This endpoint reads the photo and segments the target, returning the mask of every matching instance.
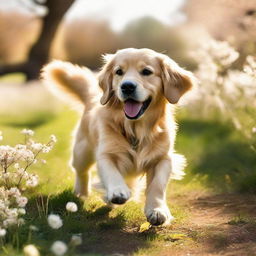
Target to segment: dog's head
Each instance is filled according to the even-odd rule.
[[[111,98],[115,98],[122,103],[126,118],[135,120],[139,119],[153,103],[157,103],[156,101],[161,97],[165,97],[169,102],[173,104],[177,103],[182,95],[192,88],[195,79],[191,72],[185,70],[178,66],[178,64],[165,55],[161,54],[149,49],[136,49],[130,48],[126,49],[120,50],[115,54],[103,56],[106,63],[99,75],[99,84],[103,91],[103,95],[101,99],[101,104],[105,105],[109,102]]]

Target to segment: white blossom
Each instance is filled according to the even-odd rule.
[[[51,228],[55,229],[59,229],[61,226],[62,228],[63,222],[59,215],[55,214],[50,214],[48,217],[48,223]]]
[[[34,131],[29,129],[24,129],[21,131],[21,135],[22,134],[29,136],[33,136],[34,135]]]
[[[67,251],[67,249],[68,249],[66,244],[64,242],[60,241],[56,241],[52,244],[51,249],[51,250],[55,255],[60,256],[64,255]]]
[[[34,225],[30,225],[29,228],[31,231],[39,231],[38,227],[37,227]]]
[[[17,203],[19,207],[25,207],[28,201],[29,200],[25,197],[18,197],[16,200]]]
[[[24,255],[27,256],[40,256],[40,254],[38,250],[35,245],[29,244],[31,245],[26,245],[23,249]]]
[[[52,134],[50,137],[51,141],[54,143],[58,142],[57,141],[57,140],[56,136]]]
[[[66,205],[66,210],[70,212],[77,212],[78,208],[76,204],[77,203],[72,202],[68,202]]]
[[[82,241],[81,234],[76,234],[72,235],[70,243],[74,246],[77,246],[82,244]]]
[[[24,225],[25,224],[25,220],[23,218],[19,218],[17,221],[17,223],[20,227],[20,225]]]
[[[26,189],[37,186],[39,181],[38,175],[32,174],[28,171],[31,165],[37,164],[37,157],[43,150],[45,154],[53,148],[55,137],[51,137],[51,139],[48,143],[44,144],[33,141],[30,137],[35,133],[31,130],[25,129],[20,132],[25,135],[25,140],[24,144],[18,144],[14,146],[6,145],[0,145],[0,178],[1,182],[0,189],[0,230],[3,235],[10,226],[18,226],[24,224],[24,219],[20,217],[26,214],[26,210],[24,209],[28,202],[28,199],[22,194]],[[53,228],[59,228],[62,224],[62,220],[58,217],[53,219],[49,218]],[[0,136],[2,136],[2,132],[0,132]]]
[[[0,228],[0,237],[4,237],[5,236],[7,232],[6,233],[6,229]]]
[[[26,214],[26,210],[23,208],[19,208],[18,210],[18,214],[21,215],[25,215]]]
[[[38,151],[39,151],[43,148],[43,144],[41,143],[32,143],[31,146],[32,149]]]

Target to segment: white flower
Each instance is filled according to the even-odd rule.
[[[26,245],[23,249],[24,255],[27,256],[40,256],[40,254],[38,250],[34,245],[30,244],[31,245]]]
[[[252,129],[252,133],[256,133],[256,127],[253,127]]]
[[[29,200],[25,197],[18,197],[16,200],[17,203],[19,207],[25,207],[28,201]]]
[[[72,235],[70,243],[74,246],[77,246],[82,244],[82,241],[81,234],[76,234],[78,235]]]
[[[11,195],[12,197],[12,195],[17,197],[18,196],[22,195],[21,194],[18,188],[16,187],[12,187],[9,191],[9,195]]]
[[[32,149],[38,151],[39,151],[43,148],[43,144],[39,143],[32,143],[31,146]]]
[[[66,205],[66,210],[70,212],[76,212],[78,209],[77,205],[73,202],[68,202]]]
[[[14,220],[17,216],[18,218],[18,209],[16,208],[12,208],[10,209],[6,209],[5,211],[7,215],[10,219],[14,218]]]
[[[42,151],[44,153],[49,153],[52,148],[48,146],[44,145],[43,144]]]
[[[17,221],[17,224],[20,225],[24,225],[25,224],[25,220],[23,218],[19,218]]]
[[[0,141],[3,140],[2,131],[0,131]]]
[[[3,226],[7,228],[7,227],[11,226],[16,225],[18,221],[17,218],[13,217],[9,218],[7,218],[7,219],[3,221]]]
[[[55,135],[51,135],[50,138],[52,142],[56,143],[57,141],[57,139]]]
[[[15,163],[14,166],[15,169],[19,169],[20,167],[19,163]]]
[[[38,183],[39,178],[38,175],[29,175],[29,176],[26,182],[26,186],[29,187],[35,187],[37,186],[39,182]]]
[[[21,135],[22,134],[30,136],[33,136],[34,135],[34,131],[33,131],[29,129],[24,129],[21,131]]]
[[[6,229],[4,229],[0,228],[0,237],[4,237],[6,234]]]
[[[59,229],[63,224],[63,222],[59,215],[55,214],[50,214],[48,217],[48,223],[51,228],[55,229]]]
[[[60,256],[61,256],[65,254],[67,250],[67,246],[64,242],[60,241],[56,241],[52,244],[51,249],[51,250],[55,255]]]
[[[29,228],[31,231],[39,231],[39,229],[34,225],[30,225]]]
[[[26,214],[26,210],[23,208],[19,208],[18,210],[18,214],[21,215],[25,215]]]

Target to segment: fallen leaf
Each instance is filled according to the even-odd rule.
[[[140,227],[139,232],[140,233],[144,232],[150,229],[151,225],[149,222],[147,222],[143,223]]]

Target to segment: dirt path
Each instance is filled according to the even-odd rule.
[[[156,227],[142,233],[138,232],[138,227],[130,228],[124,227],[115,229],[111,228],[98,232],[93,230],[90,236],[98,237],[94,242],[90,241],[83,246],[82,252],[96,253],[98,255],[115,255],[122,256],[126,255],[153,256],[215,256],[219,255],[230,256],[256,256],[256,196],[249,195],[229,194],[216,195],[189,193],[190,194],[172,195],[172,204],[178,206],[182,211],[186,212],[187,217],[180,221],[175,222],[168,227]]]
[[[188,241],[180,242],[175,246],[174,244],[167,249],[161,250],[157,255],[165,256],[169,255],[176,256],[190,256],[194,255],[207,256],[223,255],[228,256],[256,256],[256,196],[248,195],[236,195],[226,194],[212,196],[206,195],[195,199],[196,196],[182,196],[181,198],[175,199],[182,203],[184,207],[188,207],[190,215],[186,222],[173,227],[176,232],[180,232],[186,234],[188,238]]]

